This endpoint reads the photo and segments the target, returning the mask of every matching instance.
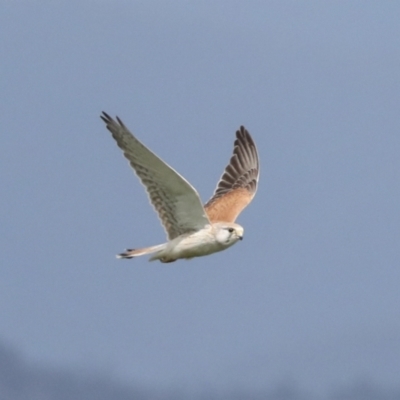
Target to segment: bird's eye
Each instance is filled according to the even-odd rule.
[[[228,232],[232,233],[233,231],[234,233],[234,228],[228,228]]]

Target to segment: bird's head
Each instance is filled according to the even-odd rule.
[[[243,227],[237,224],[233,223],[225,223],[219,222],[214,224],[216,240],[223,245],[228,247],[234,244],[239,240],[242,240],[244,231]]]

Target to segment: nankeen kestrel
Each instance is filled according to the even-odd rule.
[[[236,133],[233,154],[223,174],[211,199],[203,206],[199,196],[194,187],[177,172],[135,138],[118,117],[114,120],[104,112],[101,117],[132,167],[146,189],[150,200],[158,214],[167,234],[168,239],[166,243],[139,249],[129,249],[117,256],[119,258],[131,258],[147,254],[153,254],[150,260],[159,260],[165,263],[207,255],[227,249],[243,238],[243,227],[234,223],[239,214],[250,202],[256,193],[259,174],[259,160],[256,146],[248,131],[242,125]]]

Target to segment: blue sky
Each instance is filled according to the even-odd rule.
[[[0,149],[0,249],[0,339],[16,347],[36,363],[99,369],[127,381],[164,387],[268,387],[288,377],[302,386],[316,390],[366,377],[389,386],[397,383],[400,372],[400,252],[399,248],[400,56],[400,6],[395,2],[342,1],[194,2],[122,2],[88,1],[59,4],[5,1],[1,6],[0,27],[2,145]],[[147,262],[145,258],[128,261],[115,260],[115,254],[127,248],[151,245],[164,241],[164,233],[138,181],[99,118],[101,110],[120,117],[136,136],[187,178],[207,201],[231,154],[235,131],[242,123],[251,132],[260,150],[261,180],[256,198],[237,221],[245,227],[245,240],[227,251],[207,257],[165,265]]]

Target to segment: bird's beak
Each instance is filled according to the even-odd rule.
[[[243,240],[243,236],[238,236],[239,240]]]

